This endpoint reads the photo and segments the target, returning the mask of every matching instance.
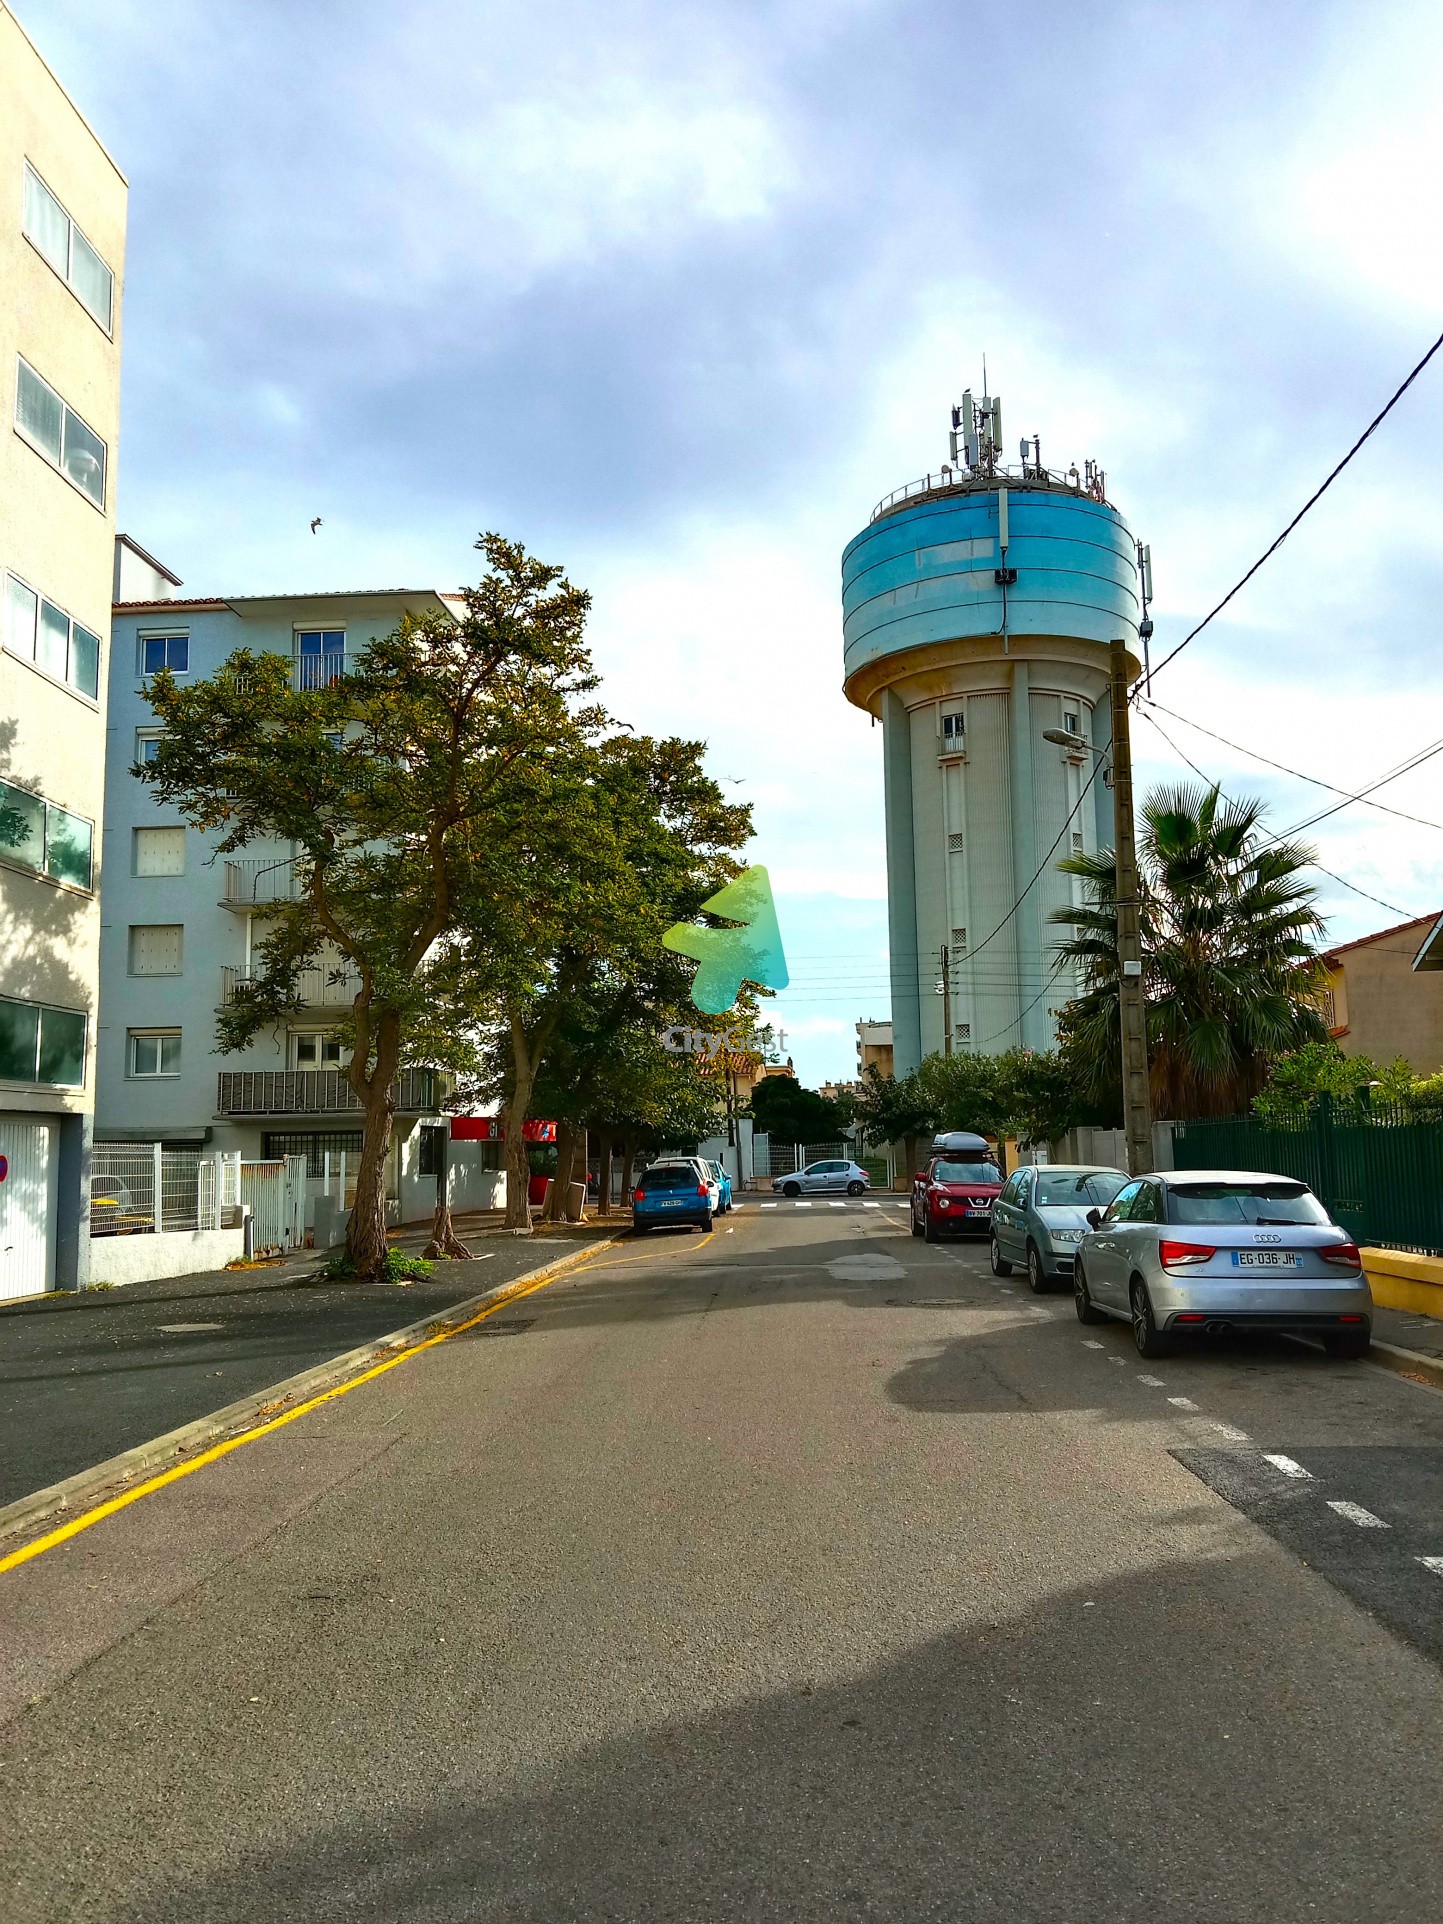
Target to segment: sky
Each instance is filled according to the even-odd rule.
[[[1101,0],[410,0],[16,0],[17,14],[129,177],[119,524],[201,594],[454,584],[474,576],[480,529],[517,537],[594,593],[591,637],[611,711],[639,728],[706,740],[710,770],[756,810],[751,858],[770,867],[794,985],[775,1006],[800,1075],[810,1083],[854,1073],[854,1021],[888,1013],[880,733],[841,696],[840,553],[879,497],[944,460],[949,406],[987,368],[1013,434],[1039,432],[1049,466],[1097,458],[1113,501],[1153,553],[1157,657],[1182,638],[1277,534],[1443,328],[1443,10],[1400,0],[1117,3]],[[1242,750],[1347,788],[1361,786],[1443,735],[1443,353],[1325,499],[1230,608],[1153,685],[1160,712],[1135,731],[1138,782],[1192,778],[1181,751],[1228,792],[1261,796],[1280,830],[1330,799]],[[1335,941],[1443,908],[1443,831],[1355,804],[1316,827],[1319,899]],[[1443,824],[1443,754],[1379,794],[1390,807]]]

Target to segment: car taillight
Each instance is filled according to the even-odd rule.
[[[633,1195],[633,1202],[638,1203],[645,1200],[645,1193],[643,1189],[638,1188]]]
[[[1210,1261],[1216,1254],[1216,1247],[1168,1240],[1160,1242],[1160,1261],[1166,1268],[1190,1266]]]
[[[705,1198],[709,1196],[709,1191],[707,1187],[703,1185],[698,1187],[697,1194],[699,1198]]]
[[[1361,1269],[1361,1257],[1358,1247],[1351,1241],[1321,1246],[1317,1252],[1325,1261],[1343,1267]]]

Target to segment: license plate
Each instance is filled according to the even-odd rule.
[[[1262,1269],[1296,1269],[1302,1267],[1302,1257],[1298,1253],[1275,1251],[1232,1251],[1232,1264],[1234,1268],[1255,1270]]]
[[[978,1208],[970,1207],[966,1209],[965,1214],[970,1217],[985,1217],[991,1212],[986,1208]]]

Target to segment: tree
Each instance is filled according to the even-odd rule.
[[[276,865],[292,882],[271,905],[256,976],[218,1018],[218,1040],[231,1051],[300,1007],[299,974],[329,944],[358,981],[346,1025],[351,1054],[345,1073],[363,1113],[363,1142],[346,1252],[359,1277],[379,1276],[385,1263],[385,1174],[398,1072],[408,1060],[408,1032],[425,1006],[434,959],[464,905],[483,890],[522,886],[515,844],[555,778],[588,744],[600,722],[577,702],[596,685],[582,633],[590,598],[518,545],[490,533],[478,540],[488,571],[464,596],[464,615],[405,616],[395,632],[364,650],[354,670],[324,689],[293,690],[286,658],[238,650],[210,680],[181,686],[165,671],[153,677],[149,699],[165,730],[155,760],[132,771],[197,828],[217,834],[216,854],[277,841]]]
[[[1303,873],[1312,855],[1302,844],[1270,840],[1261,828],[1263,806],[1254,800],[1222,801],[1217,787],[1182,786],[1154,788],[1144,800],[1139,854],[1141,923],[1154,1113],[1177,1118],[1239,1113],[1262,1088],[1270,1058],[1326,1035],[1320,1010],[1324,973],[1318,948],[1324,928]],[[1083,1094],[1107,1102],[1115,1086],[1119,1056],[1115,860],[1108,851],[1067,858],[1057,866],[1087,882],[1091,899],[1083,906],[1054,912],[1053,921],[1073,925],[1073,938],[1058,945],[1059,956],[1080,963],[1087,987],[1064,1016],[1067,1046],[1085,1078]]]
[[[649,1023],[657,1036],[686,997],[692,971],[684,959],[662,948],[661,935],[673,922],[696,916],[704,900],[741,869],[735,853],[751,834],[750,808],[728,803],[701,765],[704,744],[617,733],[589,745],[546,770],[546,789],[524,831],[518,829],[512,875],[506,883],[480,874],[461,911],[444,969],[461,1019],[483,1001],[500,1011],[491,1053],[493,1090],[501,1095],[507,1147],[507,1223],[518,1228],[528,1224],[523,1124],[532,1112],[538,1078],[565,1022],[591,1004],[610,1013],[611,1028],[632,1020]]]
[[[1302,1111],[1315,1110],[1322,1095],[1346,1103],[1409,1104],[1426,1085],[1415,1078],[1406,1058],[1398,1057],[1384,1069],[1366,1055],[1346,1056],[1332,1038],[1308,1043],[1275,1059],[1269,1066],[1266,1085],[1251,1103],[1253,1112],[1268,1121],[1284,1121]]]
[[[856,1116],[868,1136],[881,1142],[903,1144],[908,1176],[914,1172],[917,1161],[916,1147],[919,1136],[935,1134],[938,1128],[937,1093],[914,1072],[900,1079],[881,1075],[874,1062],[865,1068],[855,1106]]]
[[[850,1120],[843,1105],[815,1091],[803,1088],[792,1075],[764,1077],[755,1084],[749,1101],[755,1129],[778,1140],[802,1145],[839,1140]]]

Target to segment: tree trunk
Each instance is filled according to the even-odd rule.
[[[350,1265],[359,1280],[372,1281],[384,1277],[387,1251],[385,1169],[392,1133],[393,1100],[392,1087],[399,1059],[400,1019],[394,1012],[384,1012],[376,1023],[375,1061],[368,1075],[364,1064],[353,1060],[346,1074],[364,1106],[363,1141],[359,1162],[354,1201],[347,1227],[346,1250]]]
[[[599,1133],[598,1149],[599,1163],[598,1216],[605,1218],[611,1215],[612,1160],[613,1138],[610,1129]]]
[[[570,1177],[562,1198],[566,1219],[575,1222],[584,1220],[587,1182],[588,1151],[588,1135],[584,1125],[577,1127],[572,1153]],[[572,1188],[579,1181],[583,1192],[580,1206],[573,1215],[571,1195]]]
[[[530,1229],[531,1220],[528,1196],[530,1170],[524,1133],[539,1051],[532,1052],[520,1017],[513,1015],[510,1022],[512,1071],[510,1093],[503,1107],[507,1188],[505,1226],[512,1229]]]
[[[632,1144],[629,1138],[623,1143],[623,1200],[627,1207],[631,1205],[632,1179],[632,1172],[634,1153]]]
[[[565,1219],[567,1194],[573,1165],[578,1132],[574,1123],[562,1121],[557,1124],[557,1154],[556,1169],[546,1203],[545,1219],[550,1222],[559,1222]]]
[[[452,1220],[449,1197],[449,1124],[444,1133],[441,1148],[441,1166],[437,1179],[437,1196],[430,1240],[423,1251],[423,1256],[428,1259],[451,1259],[470,1260],[473,1254],[456,1236]]]
[[[906,1135],[903,1139],[906,1171],[907,1186],[909,1191],[916,1172],[916,1151],[917,1137],[915,1133]]]

